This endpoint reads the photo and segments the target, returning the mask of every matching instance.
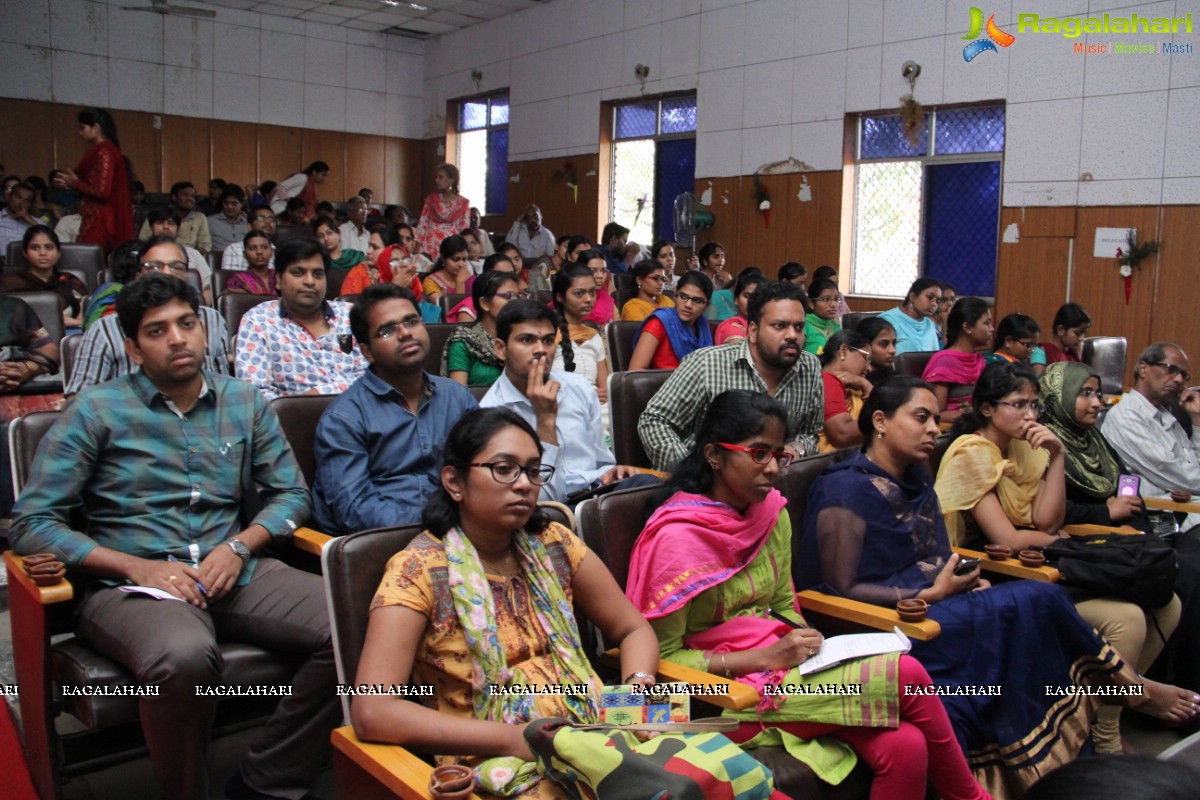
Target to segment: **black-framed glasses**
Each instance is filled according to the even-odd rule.
[[[513,292],[507,291],[505,292],[496,292],[493,296],[507,300],[520,299],[527,299],[529,296],[528,292],[524,291],[519,291]]]
[[[1021,400],[1019,401],[1009,401],[997,400],[997,404],[1009,406],[1014,409],[1019,413],[1023,413],[1028,410],[1032,410],[1036,415],[1040,415],[1044,410],[1044,406],[1038,401]]]
[[[708,305],[709,300],[700,296],[694,296],[681,292],[676,292],[676,304],[688,303],[703,307]]]
[[[813,302],[826,303],[837,303],[842,299],[842,295],[836,295],[832,296],[824,296],[816,298]]]
[[[536,486],[542,486],[551,480],[555,472],[555,467],[548,465],[533,465],[524,467],[513,461],[502,460],[493,462],[471,463],[467,466],[488,468],[491,472],[493,479],[502,484],[515,484],[522,473]]]
[[[785,450],[775,451],[768,448],[744,446],[720,442],[716,442],[717,445],[727,450],[749,454],[753,462],[760,465],[767,465],[773,456],[781,468],[785,468],[793,462],[795,457],[791,452]]]
[[[1016,343],[1021,346],[1028,350],[1032,350],[1038,346],[1038,343],[1035,341],[1017,340]]]
[[[1099,389],[1089,388],[1080,389],[1077,396],[1081,398],[1088,399],[1098,398],[1103,399],[1103,392]]]
[[[1190,381],[1191,373],[1187,370],[1176,365],[1163,362],[1144,362],[1151,366],[1162,368],[1166,370],[1171,378],[1179,376],[1183,377],[1184,382]]]
[[[170,272],[178,274],[186,274],[189,267],[188,263],[183,261],[176,261],[166,262],[155,260],[151,260],[141,263],[143,268],[158,272]]]
[[[388,324],[380,328],[376,334],[376,338],[384,340],[388,340],[394,336],[398,329],[402,327],[410,331],[418,328],[423,327],[424,323],[421,317],[415,315],[406,318],[397,323]]]

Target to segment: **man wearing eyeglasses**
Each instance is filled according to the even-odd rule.
[[[1181,503],[1200,493],[1200,392],[1188,387],[1191,377],[1188,357],[1179,345],[1169,342],[1158,342],[1143,350],[1136,365],[1134,385],[1107,414],[1101,424],[1101,432],[1129,469],[1140,477],[1140,492],[1143,497],[1172,497]],[[1190,419],[1193,431],[1189,437],[1174,410]],[[1200,515],[1189,515],[1187,528],[1200,522]]]
[[[581,377],[569,372],[551,371],[556,347],[556,314],[550,309],[534,300],[516,299],[505,304],[496,321],[496,353],[505,363],[504,371],[479,404],[483,407],[505,407],[520,415],[535,429],[544,449],[543,464],[554,467],[554,474],[541,488],[540,499],[574,502],[583,494],[619,482],[621,488],[658,483],[658,478],[642,474],[634,467],[617,465],[611,451],[605,443],[598,398],[594,387]]]
[[[87,326],[63,393],[69,397],[90,386],[108,381],[133,372],[136,366],[125,348],[125,338],[116,315],[109,314]],[[188,266],[187,257],[181,245],[171,235],[157,235],[148,242],[139,257],[139,266],[134,278],[153,273],[168,274],[180,280],[186,280]],[[199,317],[205,332],[207,346],[204,352],[204,369],[221,374],[228,374],[227,328],[221,315],[212,307],[200,306]]]
[[[419,523],[426,501],[440,483],[443,445],[452,426],[478,404],[467,388],[450,379],[425,373],[423,365],[431,343],[411,290],[389,283],[366,287],[350,309],[350,326],[364,359],[371,365],[361,378],[329,405],[317,426],[314,448],[317,471],[313,486],[314,516],[317,527],[328,534],[344,534],[379,527]]]

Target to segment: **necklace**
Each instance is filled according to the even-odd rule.
[[[514,555],[510,547],[500,559],[486,559],[481,555],[479,556],[481,564],[486,572],[502,576],[507,580],[513,577],[519,569],[515,562]]]

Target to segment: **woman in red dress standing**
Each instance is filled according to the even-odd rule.
[[[81,223],[77,242],[99,244],[107,255],[120,244],[134,238],[134,228],[130,187],[130,164],[120,151],[115,123],[107,110],[96,108],[86,108],[78,112],[79,136],[90,147],[74,171],[64,170],[60,179],[64,188],[72,188],[81,194]]]
[[[422,252],[426,254],[438,253],[442,240],[449,236],[457,236],[463,228],[469,227],[470,215],[470,201],[459,194],[459,170],[452,164],[443,164],[438,167],[435,179],[436,191],[426,198],[415,233]]]

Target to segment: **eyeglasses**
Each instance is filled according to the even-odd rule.
[[[944,305],[952,305],[955,301],[957,297],[950,296],[952,297],[943,297],[938,300],[939,304]]]
[[[1032,410],[1035,414],[1039,415],[1043,412],[1044,407],[1040,402],[1023,400],[1013,402],[1000,400],[995,402],[998,404],[1009,406],[1016,410],[1019,413],[1024,413],[1028,410]]]
[[[705,298],[696,296],[692,296],[681,292],[676,292],[676,300],[677,304],[682,303],[688,303],[703,307],[707,305],[709,301]]]
[[[721,442],[715,442],[718,446],[731,451],[749,453],[753,462],[760,465],[767,465],[773,456],[781,468],[787,468],[794,460],[794,455],[787,451],[774,451],[767,448],[759,448],[732,444]]]
[[[1037,341],[1031,341],[1017,340],[1015,343],[1027,349],[1031,350],[1037,347]]]
[[[1191,372],[1176,365],[1163,362],[1144,362],[1151,366],[1162,368],[1166,370],[1171,378],[1182,376],[1185,383],[1191,379]]]
[[[512,461],[494,461],[496,462],[471,463],[467,466],[476,467],[485,467],[489,469],[494,480],[502,484],[515,484],[523,472],[532,484],[539,486],[549,483],[555,472],[555,467],[548,465],[534,465],[523,467]]]
[[[412,316],[406,318],[398,323],[389,324],[382,327],[376,332],[376,338],[383,340],[387,340],[393,337],[399,328],[402,327],[408,330],[414,330],[423,326],[425,322],[418,316]]]
[[[1089,388],[1085,388],[1080,390],[1077,396],[1084,399],[1103,398],[1102,390]]]
[[[869,351],[857,348],[851,348],[853,351],[858,353],[864,357],[868,361],[870,361],[870,353]]]
[[[493,296],[507,300],[520,299],[525,299],[529,297],[528,293],[524,291],[517,291],[515,292],[496,292]]]
[[[841,295],[835,295],[833,296],[824,297],[819,297],[814,300],[814,302],[825,303],[837,303],[842,299]]]
[[[179,274],[186,274],[188,267],[188,263],[183,261],[176,261],[166,262],[155,260],[151,260],[141,263],[143,268],[158,272],[171,272]]]

